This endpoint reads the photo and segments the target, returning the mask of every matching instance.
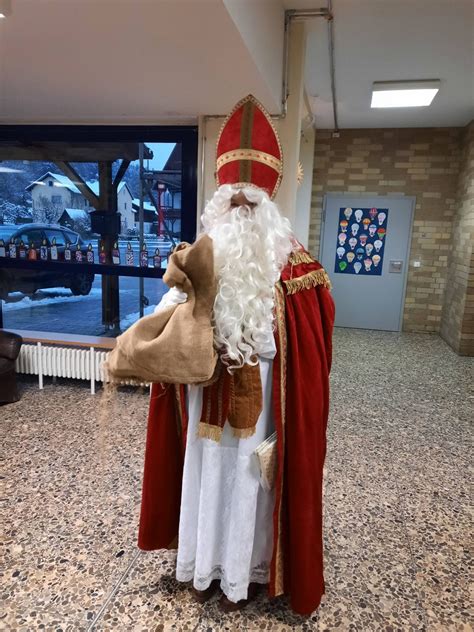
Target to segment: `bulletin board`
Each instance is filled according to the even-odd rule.
[[[338,230],[335,263],[335,273],[342,274],[353,274],[361,276],[382,276],[383,263],[387,232],[389,209],[385,208],[345,208],[341,207],[339,213]]]

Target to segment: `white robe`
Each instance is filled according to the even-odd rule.
[[[263,408],[258,420],[255,434],[249,438],[239,439],[233,436],[229,423],[225,424],[220,442],[199,438],[197,432],[201,414],[203,389],[199,386],[188,387],[188,431],[183,476],[176,575],[178,581],[191,582],[197,590],[205,590],[215,578],[220,580],[222,590],[229,600],[235,602],[247,598],[248,583],[268,583],[273,547],[273,521],[274,493],[265,491],[260,484],[257,458],[254,453],[256,447],[274,432],[272,404],[272,365],[276,350],[272,335],[271,344],[260,357],[260,370],[263,399]],[[163,298],[157,309],[185,300],[185,295],[172,289]]]

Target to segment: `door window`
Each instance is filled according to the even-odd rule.
[[[22,231],[20,235],[16,239],[16,243],[19,244],[21,240],[26,246],[32,243],[37,247],[40,246],[44,237],[44,232],[40,229],[27,229]]]
[[[58,230],[50,229],[45,229],[45,234],[48,241],[48,245],[51,246],[52,240],[55,239],[57,247],[58,246],[65,246],[65,237],[62,231]]]
[[[74,231],[65,230],[64,233],[68,242],[72,245],[73,245],[77,244],[78,238],[78,234],[73,232]]]

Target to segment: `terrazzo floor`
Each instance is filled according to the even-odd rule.
[[[469,609],[470,507],[468,494],[470,427],[473,405],[472,360],[458,357],[436,336],[345,330],[336,330],[325,497],[325,532],[327,593],[319,610],[306,620],[291,614],[283,598],[270,602],[261,595],[250,608],[232,615],[221,615],[215,600],[202,607],[193,601],[187,588],[174,580],[174,552],[140,553],[136,547],[147,403],[147,394],[129,389],[120,393],[112,422],[104,435],[97,429],[98,396],[90,396],[87,384],[69,381],[52,385],[48,379],[44,391],[39,391],[33,378],[22,378],[22,401],[0,409],[5,459],[2,520],[6,534],[3,544],[1,630],[83,631],[253,630],[444,631],[471,631],[472,613]]]

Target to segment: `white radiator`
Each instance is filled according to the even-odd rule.
[[[88,349],[54,346],[45,346],[40,343],[35,344],[23,344],[15,366],[18,373],[38,375],[39,379],[39,387],[43,388],[43,376],[61,377],[74,379],[91,380],[91,392],[95,393],[95,381],[104,382],[104,373],[102,369],[102,364],[108,356],[108,352],[96,350],[92,347]]]

